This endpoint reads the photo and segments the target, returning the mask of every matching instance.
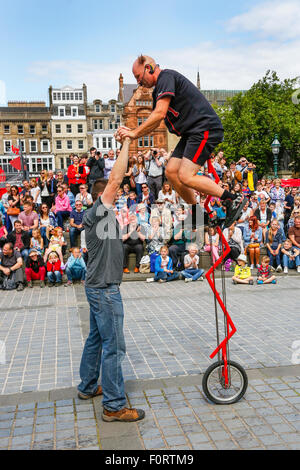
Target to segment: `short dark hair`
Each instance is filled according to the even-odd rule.
[[[107,185],[108,181],[107,179],[103,178],[98,178],[93,184],[91,191],[92,198],[94,202],[98,199],[99,195],[99,193],[102,193]]]
[[[10,249],[10,250],[14,250],[14,246],[12,242],[7,242],[2,246],[8,245]]]
[[[98,150],[94,147],[91,147],[89,151],[92,152],[90,151]]]
[[[14,227],[15,225],[16,224],[18,223],[21,224],[23,223],[21,221],[17,219],[17,220],[14,221]]]

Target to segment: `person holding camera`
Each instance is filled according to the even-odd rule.
[[[146,168],[148,172],[148,184],[150,191],[153,195],[155,200],[158,198],[158,194],[162,187],[163,177],[164,157],[159,154],[158,150],[154,148],[145,156],[146,164]]]
[[[93,184],[97,179],[105,177],[104,176],[105,161],[101,154],[101,152],[98,152],[96,148],[91,146],[90,151],[90,157],[87,162],[87,165],[90,169],[89,177],[88,181],[89,185],[88,187],[89,193]]]

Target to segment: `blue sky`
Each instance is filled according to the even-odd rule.
[[[135,83],[130,69],[132,62],[140,52],[152,55],[164,68],[174,68],[195,81],[198,67],[200,72],[202,88],[237,89],[248,88],[269,69],[276,70],[282,78],[293,77],[299,74],[300,26],[300,0],[273,1],[217,0],[210,2],[199,0],[175,0],[143,2],[132,1],[58,0],[45,3],[35,0],[16,0],[10,3],[1,0],[3,14],[0,31],[2,48],[1,55],[0,81],[5,84],[6,96],[0,96],[0,100],[47,100],[47,89],[50,84],[58,87],[66,85],[77,86],[85,82],[88,87],[88,100],[99,98],[105,101],[116,97],[118,90],[118,76],[122,71],[126,83]]]

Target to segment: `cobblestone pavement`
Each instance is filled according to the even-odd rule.
[[[300,276],[280,277],[277,286],[234,286],[227,280],[227,306],[238,331],[231,340],[231,358],[246,367],[250,384],[243,399],[232,405],[213,405],[202,393],[201,375],[212,361],[208,357],[216,345],[213,299],[206,282],[184,283],[180,281],[164,285],[139,282],[122,283],[122,293],[125,309],[125,330],[127,353],[124,368],[128,405],[145,408],[146,418],[138,423],[104,423],[101,418],[101,398],[81,402],[76,395],[76,386],[79,380],[78,370],[84,341],[89,329],[89,310],[82,287],[42,289],[35,287],[19,293],[2,293],[0,300],[0,339],[5,345],[5,362],[0,356],[0,449],[103,449],[107,450],[132,449],[300,449],[300,365],[292,365],[293,342],[300,339],[299,293]]]
[[[233,405],[215,405],[208,402],[201,391],[201,381],[199,377],[188,381],[186,377],[176,386],[162,385],[153,389],[153,381],[146,381],[139,390],[128,391],[128,400],[130,405],[145,409],[147,418],[137,423],[104,423],[101,419],[101,397],[83,402],[76,398],[68,398],[46,402],[41,401],[9,406],[0,406],[0,450],[9,449],[100,449],[108,450],[128,449],[175,449],[179,450],[216,449],[282,449],[291,450],[300,449],[300,376],[262,377],[251,379],[244,399]]]
[[[77,385],[79,378],[79,367],[84,338],[88,335],[89,312],[83,287],[38,288],[26,289],[22,292],[5,292],[1,294],[0,307],[0,341],[4,342],[6,350],[6,364],[0,364],[0,394],[6,394],[39,390],[49,390]],[[203,373],[211,362],[209,355],[215,349],[216,341],[213,297],[206,282],[185,283],[181,280],[166,284],[135,282],[123,283],[121,288],[125,309],[125,330],[127,355],[123,364],[125,380],[158,378]],[[300,317],[299,313],[300,295],[300,276],[281,277],[276,286],[234,286],[227,279],[227,299],[228,309],[238,330],[231,341],[231,357],[247,369],[291,365],[292,342],[300,339]]]

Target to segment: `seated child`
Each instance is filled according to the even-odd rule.
[[[47,272],[47,278],[49,283],[49,287],[61,285],[62,281],[62,275],[61,262],[58,255],[57,251],[53,251],[49,253],[47,262],[46,266]]]
[[[270,264],[270,259],[268,256],[264,256],[262,259],[260,267],[258,269],[257,276],[257,284],[266,284],[271,283],[276,284],[276,280],[275,275],[271,274],[272,273]]]
[[[61,227],[57,227],[53,229],[52,230],[52,235],[50,238],[50,241],[48,247],[45,252],[44,257],[45,264],[46,263],[49,253],[54,251],[58,254],[61,264],[61,269],[64,269],[63,258],[63,254],[62,252],[63,248],[66,244],[63,235],[63,231]]]
[[[68,259],[66,265],[65,270],[68,280],[64,287],[72,285],[74,280],[80,280],[83,285],[86,274],[86,265],[79,248],[76,247],[72,249],[72,253]]]
[[[188,248],[188,253],[184,258],[184,269],[185,270],[181,271],[181,275],[185,278],[185,282],[196,281],[198,280],[203,281],[203,276],[204,270],[199,268],[198,266],[199,262],[199,256],[197,255],[198,251],[198,246],[195,244],[190,244]]]
[[[41,235],[40,229],[37,228],[32,230],[32,235],[30,243],[30,248],[32,248],[38,251],[40,255],[41,255],[43,251],[44,245],[43,239]]]
[[[127,206],[130,212],[136,212],[137,206],[137,196],[134,190],[129,192],[129,197],[127,199]]]
[[[251,270],[249,266],[247,264],[247,259],[246,255],[242,254],[238,256],[237,260],[237,264],[235,268],[234,275],[232,278],[233,284],[249,284],[253,285],[253,278],[251,275]]]
[[[148,278],[145,282],[150,282],[157,281],[161,283],[170,281],[178,279],[179,273],[173,271],[172,267],[173,267],[172,259],[168,255],[169,250],[167,246],[162,246],[160,250],[160,255],[156,258],[155,265],[155,274],[154,278]]]
[[[284,273],[286,274],[288,273],[288,269],[292,269],[296,268],[298,273],[300,273],[300,249],[296,247],[293,247],[292,242],[290,239],[286,239],[283,244],[283,249],[282,247],[281,252],[283,255],[283,260],[282,258],[284,269]]]
[[[40,280],[40,287],[43,288],[45,287],[45,283],[46,269],[45,264],[40,252],[33,248],[29,251],[29,255],[26,261],[25,273],[29,288],[33,288],[32,280]]]

